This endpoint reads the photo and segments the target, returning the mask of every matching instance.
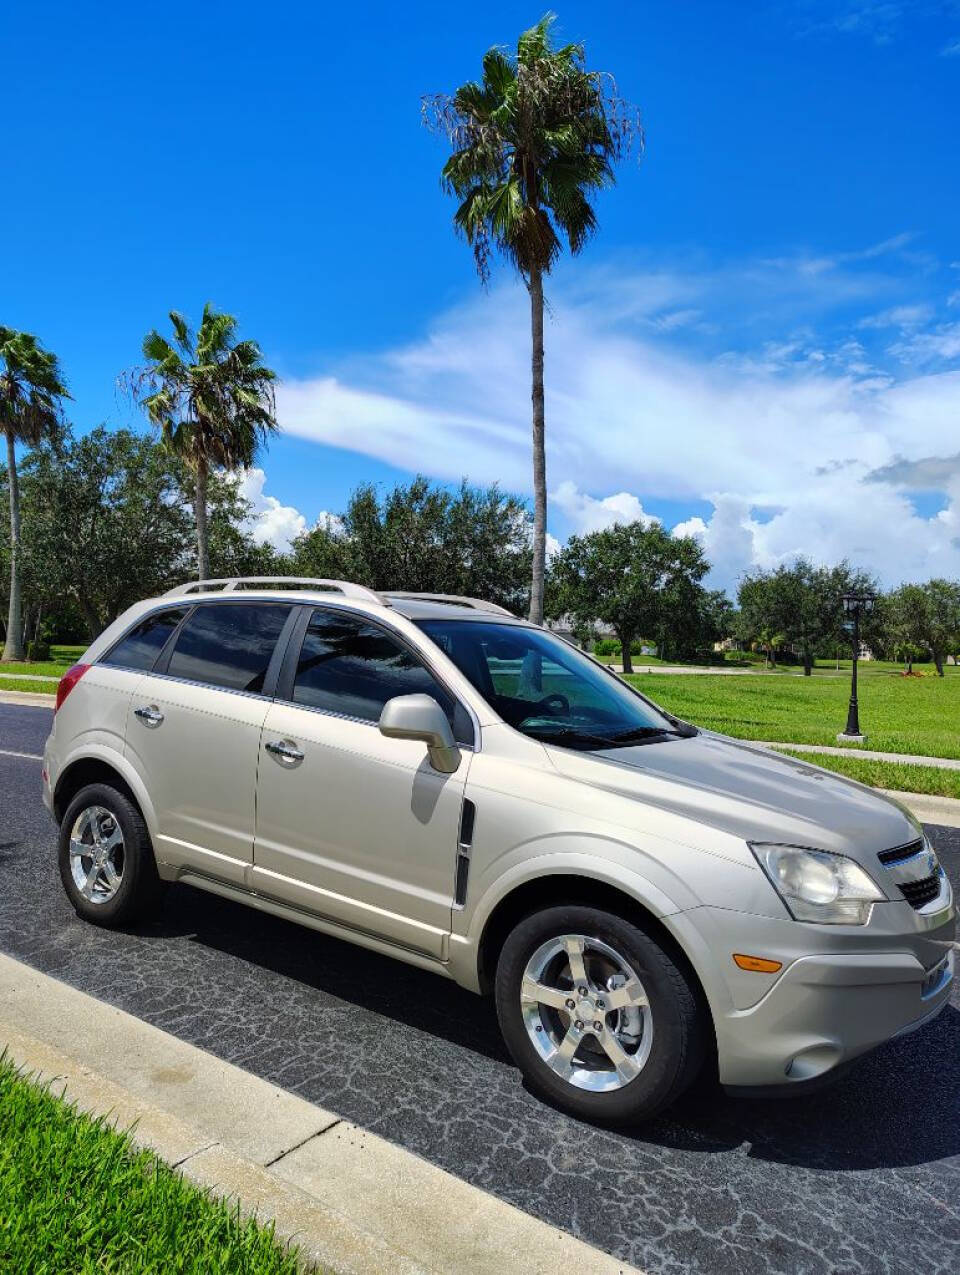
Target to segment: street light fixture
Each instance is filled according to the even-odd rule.
[[[859,722],[857,690],[857,673],[860,644],[860,620],[861,614],[869,615],[873,611],[876,599],[873,594],[844,594],[842,598],[844,613],[852,622],[852,667],[851,688],[846,729],[837,735],[838,741],[864,743],[867,737],[861,733]]]

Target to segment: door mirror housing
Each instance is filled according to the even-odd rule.
[[[379,722],[380,733],[388,738],[417,740],[426,744],[431,765],[439,772],[448,774],[457,771],[461,756],[446,716],[435,699],[426,694],[419,693],[394,697],[384,705]]]

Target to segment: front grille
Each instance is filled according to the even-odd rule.
[[[918,839],[902,846],[886,850],[879,853],[878,857],[885,866],[890,866],[903,862],[923,852],[923,839]]]
[[[940,891],[940,873],[938,872],[920,880],[912,882],[900,882],[899,888],[905,899],[914,909],[920,909],[937,897]]]

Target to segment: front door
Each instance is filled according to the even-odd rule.
[[[270,702],[264,686],[279,636],[292,609],[289,604],[220,601],[198,605],[186,618],[155,670],[143,676],[133,692],[126,732],[125,753],[141,775],[152,800],[158,823],[154,847],[160,861],[195,868],[205,874],[244,886],[253,856],[257,767],[261,730]]]
[[[264,721],[260,754],[253,881],[258,892],[298,905],[344,925],[444,960],[453,900],[458,829],[473,732],[468,715],[397,634],[366,617],[341,608],[314,608],[299,649],[289,655],[277,696]],[[423,743],[384,738],[377,727],[384,703],[395,695],[424,692],[437,698],[465,747],[457,772],[442,775],[431,768]]]

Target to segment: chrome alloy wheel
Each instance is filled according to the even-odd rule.
[[[539,1056],[563,1079],[578,1088],[602,1093],[624,1087],[639,1075],[649,1057],[653,1040],[653,1021],[649,1001],[643,985],[627,961],[612,948],[596,938],[580,935],[565,935],[548,940],[535,951],[525,968],[520,991],[521,1009],[527,1033]]]
[[[101,806],[90,806],[81,811],[71,829],[69,853],[72,878],[81,895],[92,904],[107,904],[116,894],[122,880],[124,857],[124,842],[119,822],[111,811]]]

